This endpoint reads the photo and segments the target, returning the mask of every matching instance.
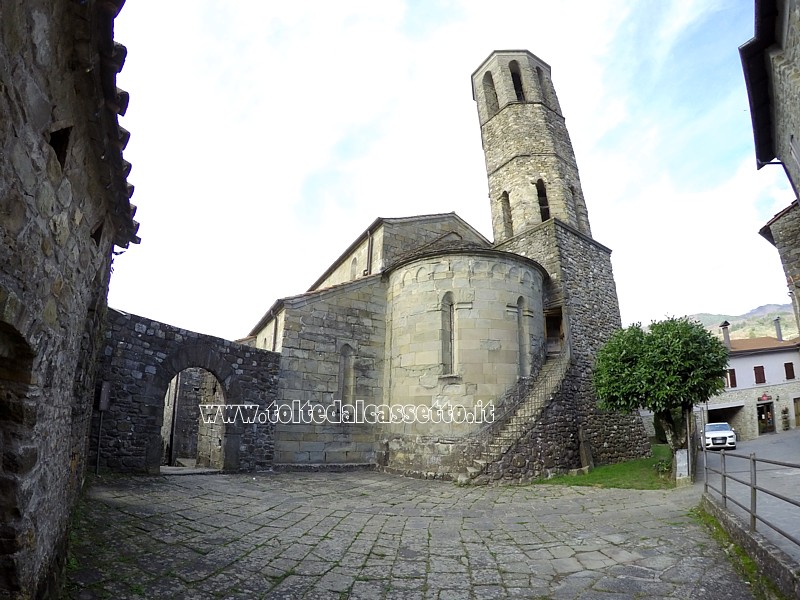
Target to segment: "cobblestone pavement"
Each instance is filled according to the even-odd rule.
[[[318,474],[202,475],[95,479],[88,488],[72,538],[74,551],[68,570],[67,598],[245,599],[258,598],[436,599],[543,598],[592,600],[753,598],[746,583],[732,570],[725,553],[687,512],[700,501],[698,486],[668,491],[637,491],[541,485],[517,487],[458,487],[450,483],[410,479],[370,472]]]

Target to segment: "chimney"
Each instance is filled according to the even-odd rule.
[[[722,330],[724,344],[729,351],[731,349],[731,345],[729,332],[728,328],[730,324],[727,320],[721,323],[720,326]]]
[[[776,337],[779,342],[783,341],[782,332],[780,322],[780,317],[778,316],[779,317],[775,317],[774,322]]]

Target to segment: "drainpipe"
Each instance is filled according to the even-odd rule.
[[[780,317],[778,316],[773,320],[776,334],[777,341],[781,342],[782,340],[783,342],[782,332],[780,322]]]
[[[729,351],[731,348],[731,344],[729,332],[729,325],[730,325],[728,321],[724,321],[720,325],[723,335],[723,340],[724,344]]]

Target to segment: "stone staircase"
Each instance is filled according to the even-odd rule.
[[[466,467],[466,473],[458,477],[459,483],[468,483],[486,472],[487,466],[495,462],[505,455],[517,442],[526,433],[535,426],[543,409],[560,389],[570,363],[569,351],[565,348],[561,353],[549,354],[535,378],[527,382],[522,382],[503,398],[507,401],[499,406],[494,416],[494,421],[478,432],[478,456],[472,459],[473,464]],[[510,399],[509,395],[517,398]]]

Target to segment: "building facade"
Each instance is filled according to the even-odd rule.
[[[598,463],[641,455],[649,450],[640,418],[598,413],[589,380],[596,350],[621,324],[608,248],[593,240],[573,150],[546,63],[525,50],[494,51],[471,76],[486,160],[494,241],[489,241],[454,213],[375,220],[303,295],[278,300],[252,330],[258,348],[281,352],[278,402],[322,411],[341,402],[341,413],[356,420],[373,406],[398,418],[361,423],[287,423],[276,425],[275,463],[378,463],[390,471],[445,478],[524,479],[586,465],[589,447]]]
[[[778,326],[778,336],[731,340],[727,334],[727,324],[722,323],[723,332],[730,356],[724,392],[712,397],[703,408],[706,412],[705,418],[707,422],[728,422],[736,431],[739,440],[749,440],[768,433],[777,433],[795,428],[800,411],[800,340],[782,340]]]

